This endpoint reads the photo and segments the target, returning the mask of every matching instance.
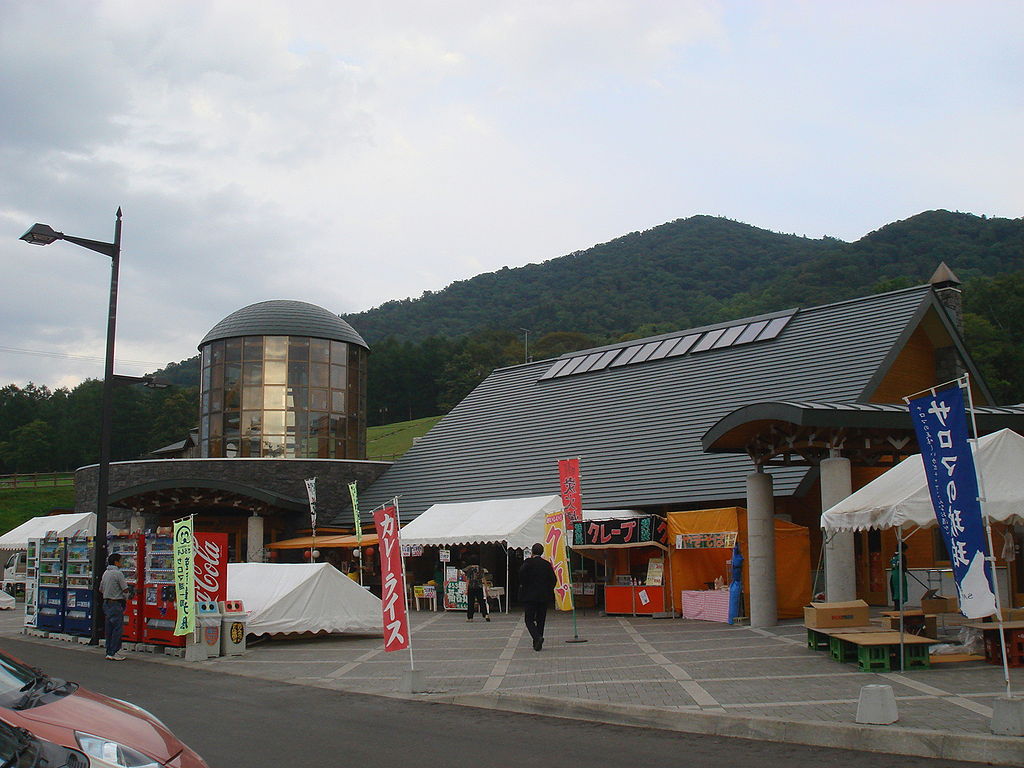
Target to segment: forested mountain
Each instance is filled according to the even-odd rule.
[[[371,426],[446,413],[494,368],[602,344],[786,308],[816,305],[927,282],[940,262],[945,261],[964,282],[965,328],[968,346],[1000,403],[1024,403],[1024,220],[995,219],[945,211],[930,211],[883,227],[850,244],[834,238],[813,239],[771,232],[726,219],[702,216],[678,220],[550,261],[484,274],[414,299],[395,300],[365,312],[344,316],[371,346],[368,407]],[[0,472],[65,470],[96,461],[100,382],[88,381],[71,390],[10,386],[0,389]],[[184,437],[198,419],[198,356],[155,372],[176,386],[170,390],[117,389],[112,458],[131,459]]]

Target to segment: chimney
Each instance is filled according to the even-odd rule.
[[[964,330],[963,317],[961,282],[952,270],[943,261],[929,280],[932,289],[939,301],[943,306],[956,331],[962,339]],[[963,375],[965,368],[954,345],[935,349],[936,383],[943,383],[957,378]]]

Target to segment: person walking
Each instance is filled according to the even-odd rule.
[[[127,657],[120,653],[122,642],[126,601],[131,592],[125,577],[120,568],[122,556],[118,553],[112,553],[108,558],[108,565],[100,580],[100,590],[105,618],[105,659],[110,660],[124,661]]]
[[[533,640],[534,651],[542,651],[547,608],[552,599],[557,580],[554,570],[550,562],[543,558],[544,546],[540,543],[536,543],[531,547],[532,557],[525,560],[519,571],[519,599],[524,605],[524,617],[527,628]]]
[[[472,621],[475,613],[475,606],[479,604],[481,614],[489,623],[490,619],[485,590],[486,579],[488,574],[487,570],[473,561],[462,570],[467,579],[467,596],[468,600],[467,613],[467,621]]]

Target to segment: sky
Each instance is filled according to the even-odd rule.
[[[890,222],[935,208],[1014,218],[1024,216],[1023,2],[1000,1],[702,2],[649,0],[467,1],[235,0],[7,0],[0,10],[0,384],[67,386],[102,376],[109,283],[109,257],[63,242],[37,248],[17,239],[36,221],[75,236],[111,242],[116,209],[124,209],[116,352],[118,374],[139,375],[195,355],[198,342],[219,320],[241,307],[269,299],[301,299],[342,314],[433,291],[478,274],[555,258],[639,230],[698,214],[719,215],[778,232],[854,240]]]

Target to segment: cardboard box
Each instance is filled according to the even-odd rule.
[[[934,597],[922,597],[921,602],[921,609],[925,614],[959,613],[958,597],[948,597],[936,596]]]
[[[937,637],[937,617],[933,615],[928,616],[904,617],[904,627],[905,631],[931,638]],[[898,631],[900,627],[900,621],[898,617],[883,617],[882,621],[885,628],[889,630]]]
[[[862,600],[844,602],[826,603],[812,603],[804,608],[804,623],[806,627],[815,628],[821,628],[855,626],[865,626],[869,624],[869,605]]]

